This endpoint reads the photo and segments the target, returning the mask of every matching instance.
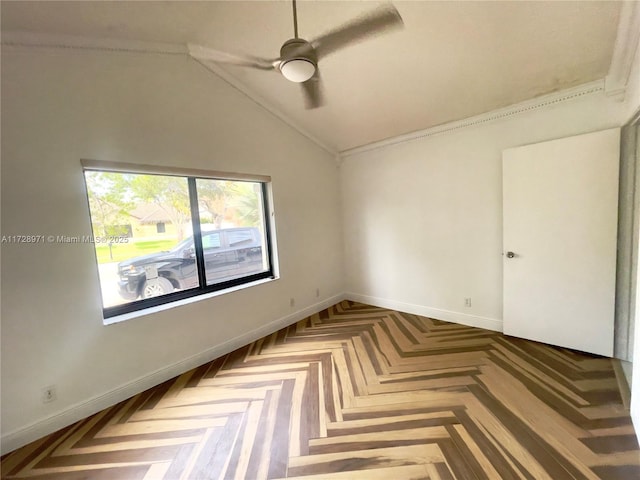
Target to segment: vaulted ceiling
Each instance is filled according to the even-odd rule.
[[[299,86],[289,82],[277,73],[226,65],[215,68],[226,78],[333,150],[340,151],[479,114],[555,91],[604,78],[611,63],[622,2],[552,2],[458,2],[396,1],[395,5],[404,20],[404,29],[383,34],[330,55],[320,62],[327,105],[313,110],[305,110]],[[221,50],[270,58],[277,57],[282,43],[293,36],[291,3],[287,1],[131,2],[3,2],[1,6],[2,33],[16,31],[180,44],[195,43]],[[312,39],[324,32],[376,7],[378,2],[356,1],[299,1],[298,6],[299,31],[303,38]]]

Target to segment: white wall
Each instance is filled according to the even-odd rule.
[[[627,372],[631,369],[631,414],[638,438],[640,442],[640,327],[636,324],[640,318],[640,289],[637,288],[640,283],[640,268],[636,268],[636,280],[635,284],[636,288],[635,309],[634,322],[631,326],[630,333],[634,338],[631,350],[632,350],[633,356],[631,368],[627,365],[626,371],[628,379],[629,374]],[[636,126],[636,159],[635,157],[636,169],[640,159],[640,126]],[[638,200],[636,197],[636,216],[638,213]],[[640,235],[637,231],[635,239],[640,239]],[[637,100],[640,106],[640,93]],[[638,171],[636,171],[636,180],[638,177]],[[636,249],[640,249],[639,244]]]
[[[636,434],[640,442],[640,326],[638,326],[638,319],[640,319],[640,290],[637,290],[637,295],[635,304],[636,310],[633,323],[630,330],[634,340],[631,349],[633,356],[631,391],[631,414],[636,431]],[[636,114],[640,111],[640,43],[636,48],[636,50],[625,98],[626,109],[625,116],[625,121],[629,121]],[[640,158],[640,141],[636,146],[637,157]],[[636,238],[640,238],[640,236],[636,231]],[[640,282],[636,281],[636,289]],[[637,269],[638,274],[640,277],[640,269]]]
[[[500,330],[502,326],[502,151],[507,148],[620,126],[628,105],[609,99],[602,93],[595,93],[507,118],[347,156],[341,167],[345,242],[346,286],[349,297],[439,318]],[[465,297],[472,298],[472,307],[464,307]]]
[[[90,235],[90,223],[80,164],[81,158],[272,175],[281,279],[275,281],[110,326],[103,326],[95,260],[91,244],[2,245],[2,418],[3,452],[129,395],[204,361],[256,334],[262,334],[336,301],[344,290],[338,171],[334,158],[187,57],[94,52],[2,50],[2,234]],[[41,404],[41,388],[56,384],[58,397],[54,403]],[[295,297],[296,308],[289,308],[289,297]]]
[[[640,326],[634,325],[632,333],[634,338],[633,347],[633,361],[631,367],[631,414],[638,438],[640,442]],[[634,318],[636,324],[640,318],[640,291],[637,287],[640,283],[640,268],[636,268],[636,273],[637,277],[635,282],[636,288],[635,308],[636,307]],[[640,158],[640,139],[638,139],[639,132],[636,135],[636,164]],[[636,238],[640,238],[639,234]],[[635,127],[639,130],[640,127]]]

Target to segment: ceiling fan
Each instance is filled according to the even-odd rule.
[[[372,34],[403,26],[403,21],[396,8],[391,4],[385,4],[330,31],[310,41],[302,39],[298,35],[296,0],[292,0],[293,12],[294,38],[287,40],[280,49],[280,56],[275,59],[267,59],[253,56],[232,54],[193,44],[188,45],[190,55],[197,60],[231,64],[264,70],[272,70],[280,72],[287,80],[301,84],[307,108],[316,108],[324,104],[318,67],[318,61],[330,54],[353,43],[357,42]]]

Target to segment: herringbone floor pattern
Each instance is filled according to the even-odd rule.
[[[3,457],[2,479],[30,477],[54,479],[275,479],[279,478],[392,480],[397,479],[640,479],[640,453],[628,412],[623,408],[611,361],[478,329],[345,301],[306,319]]]

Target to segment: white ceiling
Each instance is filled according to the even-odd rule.
[[[458,2],[396,1],[396,6],[404,20],[405,28],[370,39],[329,56],[319,63],[327,105],[314,110],[305,110],[299,86],[288,82],[277,73],[226,66],[225,71],[251,92],[335,151],[340,151],[482,113],[535,97],[605,77],[611,63],[621,3],[576,1],[562,2]],[[3,2],[1,6],[2,30],[174,43],[196,43],[223,50],[271,58],[277,57],[282,43],[293,36],[291,5],[289,1],[129,2]],[[377,6],[377,2],[359,1],[298,1],[299,35],[309,40]]]

